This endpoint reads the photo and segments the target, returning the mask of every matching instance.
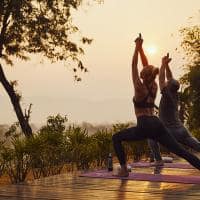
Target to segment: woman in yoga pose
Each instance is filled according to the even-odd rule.
[[[136,44],[132,62],[132,77],[135,94],[133,101],[135,109],[135,113],[137,118],[137,126],[126,129],[119,132],[113,135],[113,143],[116,155],[117,156],[121,166],[118,176],[125,177],[129,175],[127,168],[126,162],[125,155],[122,144],[123,141],[132,141],[148,139],[152,139],[157,141],[167,148],[170,151],[182,157],[192,164],[192,165],[200,170],[200,160],[194,155],[187,151],[181,146],[178,143],[175,139],[167,130],[157,116],[154,115],[154,102],[156,97],[157,89],[157,85],[155,79],[159,72],[158,68],[148,64],[148,62],[143,50],[142,45],[143,41],[140,35],[135,41]],[[138,54],[140,54],[141,59],[144,66],[139,77],[138,66]],[[162,58],[162,65],[167,65],[171,60],[168,55]]]
[[[159,84],[162,96],[161,97],[159,108],[159,118],[168,130],[175,138],[181,145],[184,145],[198,152],[200,152],[200,141],[197,140],[197,138],[193,137],[191,133],[185,128],[179,117],[179,111],[178,109],[179,105],[178,90],[180,86],[180,83],[174,77],[169,65],[165,65],[160,68],[159,79]],[[162,158],[160,154],[160,150],[159,146],[157,142],[153,140],[149,140],[149,145],[151,149],[151,158],[152,162],[155,158],[155,163],[152,164],[156,165],[162,165]]]

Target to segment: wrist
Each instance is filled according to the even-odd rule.
[[[136,45],[135,50],[135,51],[139,52],[139,49]]]
[[[142,52],[143,50],[142,46],[141,45],[138,49],[139,52]]]
[[[161,66],[161,68],[166,68],[166,65],[162,63]]]
[[[142,51],[142,47],[140,46],[136,46],[139,53],[140,52]]]

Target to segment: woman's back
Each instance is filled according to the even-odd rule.
[[[144,83],[142,83],[136,87],[135,88],[135,97],[134,95],[133,100],[135,111],[136,117],[143,116],[152,116],[156,113],[155,112],[154,110],[155,106],[154,102],[156,97],[157,91],[157,85],[154,81],[150,86],[147,87]]]

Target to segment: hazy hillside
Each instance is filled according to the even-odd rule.
[[[59,113],[62,115],[66,115],[71,122],[75,122],[80,123],[84,121],[95,123],[112,123],[135,120],[135,116],[133,113],[133,106],[131,101],[131,97],[128,99],[113,99],[97,100],[79,99],[81,98],[74,99],[70,98],[46,97],[24,97],[22,100],[22,105],[23,109],[27,107],[29,103],[33,103],[32,110],[31,119],[31,123],[38,124],[43,124],[46,122],[46,118],[50,115],[55,115]],[[8,123],[12,123],[16,121],[16,117],[11,104],[7,98],[8,97],[1,97],[1,107],[0,120],[0,124]]]
[[[112,123],[100,123],[98,124],[86,122],[79,123],[75,123],[69,122],[70,123],[66,123],[66,128],[71,125],[78,126],[79,126],[86,129],[88,131],[89,135],[93,134],[94,133],[98,130],[107,129],[112,129],[113,125]],[[6,124],[2,124],[1,126],[0,124],[0,139],[3,139],[6,131],[8,131],[10,125]],[[46,125],[44,124],[31,124],[31,125],[33,132],[37,132],[43,125]],[[123,122],[124,123],[128,123],[134,126],[134,124],[135,123],[131,122],[125,121],[127,122]],[[121,122],[119,122],[121,123],[123,123]]]

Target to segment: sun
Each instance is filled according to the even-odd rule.
[[[152,55],[157,53],[157,47],[154,45],[153,45],[146,47],[146,49],[147,53]]]

